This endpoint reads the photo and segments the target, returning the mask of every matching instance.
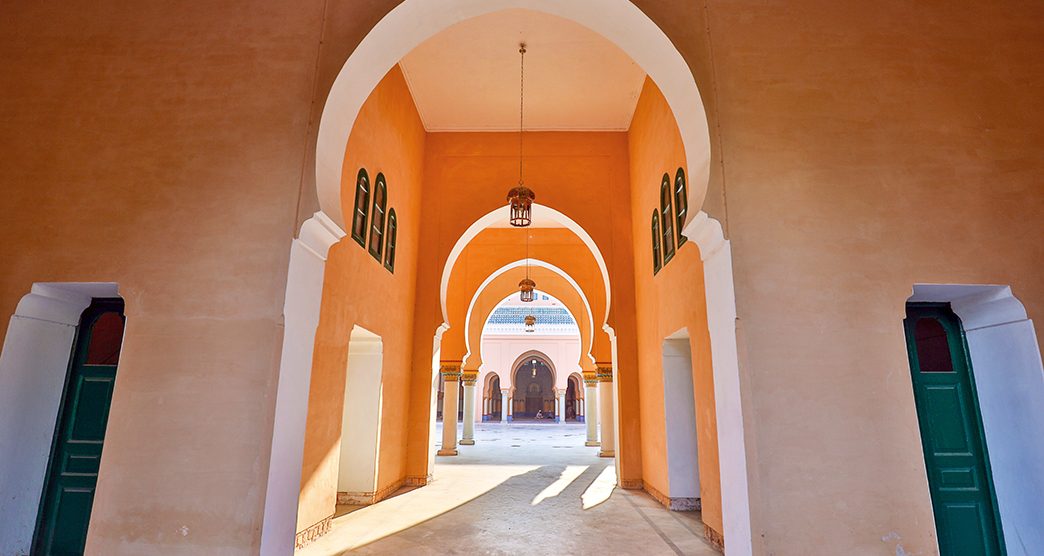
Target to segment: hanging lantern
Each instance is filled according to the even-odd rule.
[[[525,227],[530,225],[532,220],[531,212],[533,203],[535,199],[535,193],[520,182],[518,186],[510,190],[507,196],[510,208],[510,214],[509,221],[512,226],[519,227]]]
[[[535,298],[535,291],[536,283],[528,277],[519,282],[520,296],[520,300],[523,302],[532,302]]]
[[[535,379],[537,374],[537,370],[536,365],[537,361],[534,359],[532,362],[533,367],[532,368],[532,373],[531,377]]]
[[[510,209],[509,224],[516,227],[529,227],[532,221],[531,212],[532,205],[535,199],[535,193],[524,185],[523,174],[523,133],[524,127],[523,123],[524,105],[524,55],[526,51],[526,46],[523,42],[519,47],[520,59],[520,100],[519,123],[519,176],[518,185],[509,191],[507,197]]]

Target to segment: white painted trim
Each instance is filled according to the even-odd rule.
[[[307,415],[308,398],[316,332],[318,326],[327,255],[330,248],[347,234],[320,211],[302,225],[300,236],[292,242],[284,304],[284,332],[276,396],[273,432],[265,499],[260,554],[267,556],[292,554],[294,547]]]
[[[10,321],[0,357],[0,494],[0,554],[29,554],[44,486],[53,437],[80,317],[94,297],[120,297],[116,283],[36,283],[20,301]]]
[[[746,449],[736,332],[736,307],[730,242],[724,238],[721,224],[700,211],[685,230],[685,234],[699,246],[704,266],[705,292],[709,333],[710,337],[719,451],[719,463],[722,499],[723,536],[731,554],[751,554],[753,549]]]
[[[1044,528],[1040,526],[1041,502],[1044,498],[1044,442],[1039,441],[1044,438],[1044,368],[1033,322],[1027,318],[1026,310],[1007,286],[996,285],[916,284],[908,301],[949,302],[953,311],[961,320],[971,361],[971,368],[979,404],[1005,544],[1009,555],[1028,555],[1044,554]]]
[[[589,322],[589,349],[587,356],[594,362],[592,353],[594,346],[594,322],[590,303],[585,293],[571,276],[560,268],[548,262],[536,259],[522,259],[503,266],[492,273],[482,282],[471,299],[467,310],[464,328],[466,354],[462,360],[467,363],[472,353],[469,334],[471,318],[477,299],[493,280],[511,269],[521,267],[528,262],[530,265],[548,269],[565,279],[579,295],[584,304]],[[561,305],[568,310],[564,303]],[[575,322],[575,317],[570,313]]]

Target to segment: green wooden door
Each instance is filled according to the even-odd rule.
[[[947,304],[909,304],[904,322],[920,429],[941,555],[1005,555],[975,387],[961,324]]]
[[[92,506],[124,327],[122,300],[96,299],[81,317],[62,403],[59,411],[54,441],[38,519],[33,554],[50,555],[83,554]]]

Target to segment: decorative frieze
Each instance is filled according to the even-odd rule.
[[[476,384],[478,376],[478,370],[466,370],[461,373],[461,380],[464,386],[473,386]]]
[[[330,531],[333,515],[330,515],[317,523],[296,534],[295,541],[295,545],[298,549],[302,548]]]
[[[596,367],[597,371],[596,372],[597,380],[600,382],[613,382],[613,369],[611,365],[601,366],[601,365]]]

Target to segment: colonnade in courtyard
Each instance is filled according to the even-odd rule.
[[[462,370],[460,361],[443,361],[440,365],[440,373],[444,386],[442,448],[436,453],[441,456],[458,455],[458,445],[475,445],[474,426],[476,419],[476,399],[475,390],[479,374],[478,370]],[[606,363],[597,365],[596,371],[583,371],[584,396],[580,400],[578,415],[585,424],[586,433],[585,446],[600,446],[599,457],[615,457],[613,393],[613,369],[611,364]],[[502,409],[502,423],[514,421],[511,409],[513,403],[512,388],[501,388],[496,392],[489,392],[481,398],[483,422],[497,401]],[[566,405],[566,388],[556,388],[555,393],[555,422],[563,422]],[[459,388],[463,388],[463,427],[461,436],[458,441],[458,400],[460,396]]]

